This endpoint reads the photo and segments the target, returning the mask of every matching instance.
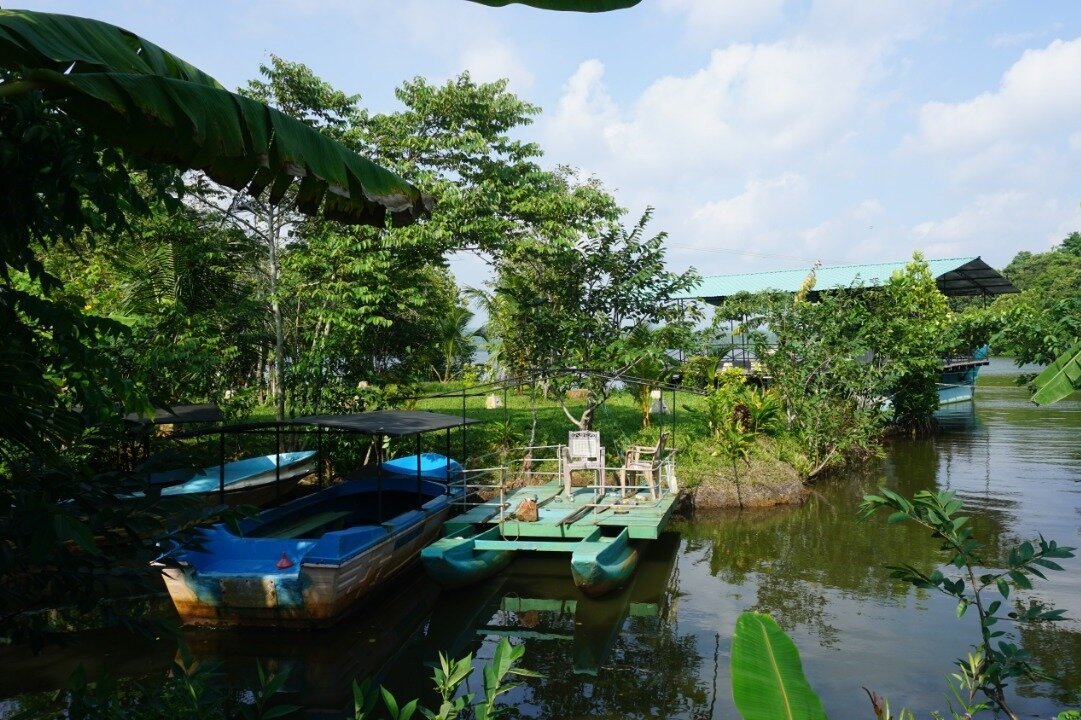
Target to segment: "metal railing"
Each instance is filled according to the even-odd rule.
[[[506,464],[464,470],[460,479],[450,484],[457,490],[455,502],[463,511],[480,507],[492,507],[492,516],[504,514],[509,509],[506,497],[509,492],[530,486],[539,486],[564,477],[562,445],[522,447],[522,464],[518,466]],[[575,503],[577,507],[591,509],[594,513],[628,503],[657,502],[679,491],[675,467],[675,448],[663,451],[655,471],[639,469],[630,470],[623,466],[607,466],[585,470],[577,469],[573,472],[596,473],[601,482],[574,486],[576,490],[591,490],[594,494],[593,502]],[[636,483],[619,484],[622,473],[640,475]],[[654,471],[658,479],[655,487],[641,479],[642,474]],[[638,497],[643,493],[651,493],[651,488],[656,497],[648,499]],[[605,498],[613,491],[620,493],[616,501]],[[544,457],[551,452],[555,457]]]

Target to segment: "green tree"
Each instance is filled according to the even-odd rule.
[[[963,336],[972,329],[978,329],[980,338],[990,342],[995,352],[1011,355],[1018,366],[1031,363],[1049,365],[1081,337],[1081,255],[1077,251],[1081,234],[1074,232],[1050,251],[1042,253],[1019,252],[1002,273],[1022,292],[998,297],[989,307],[968,307],[954,320],[952,333]]]
[[[267,337],[267,326],[258,297],[258,250],[242,233],[222,229],[219,218],[184,207],[180,212],[158,212],[131,220],[128,232],[89,243],[82,239],[70,247],[53,247],[41,254],[46,265],[64,284],[61,295],[86,312],[118,321],[126,327],[127,333],[100,346],[124,376],[149,394],[156,404],[210,400],[222,403],[258,376],[258,354]]]
[[[415,380],[437,366],[446,376],[448,339],[454,367],[460,364],[466,344],[448,321],[464,319],[458,291],[445,269],[446,254],[464,250],[498,258],[506,244],[524,233],[575,224],[581,202],[566,202],[563,178],[538,168],[539,147],[512,139],[511,132],[530,122],[537,109],[506,91],[506,82],[477,84],[466,74],[437,87],[420,78],[404,83],[397,93],[405,108],[391,113],[359,117],[341,139],[418,178],[426,191],[438,196],[440,212],[422,225],[392,229],[378,236],[362,229],[348,231],[315,220],[299,224],[285,255],[287,293],[296,297],[285,312],[297,314],[286,324],[297,365],[292,377],[350,399],[358,381],[382,382],[374,373],[388,374],[400,383]]]
[[[209,211],[221,213],[224,221],[263,247],[265,260],[262,269],[265,285],[263,292],[274,340],[273,351],[268,354],[270,386],[278,420],[285,418],[286,400],[286,376],[289,357],[286,346],[286,331],[283,304],[290,301],[288,289],[282,287],[282,259],[287,239],[296,232],[303,218],[301,213],[287,209],[297,204],[299,190],[295,188],[269,188],[254,197],[245,192],[234,193],[199,178],[191,189]],[[270,64],[260,64],[261,79],[252,80],[239,90],[241,94],[275,109],[313,129],[348,146],[350,136],[358,132],[365,115],[358,107],[359,96],[349,96],[320,79],[306,66],[271,55]]]
[[[770,377],[771,387],[784,409],[787,432],[799,442],[806,460],[801,470],[809,477],[877,452],[878,438],[889,417],[884,411],[887,399],[892,400],[894,423],[906,428],[926,427],[937,404],[937,379],[941,364],[941,349],[948,317],[948,304],[939,291],[925,261],[917,254],[904,270],[896,273],[882,287],[868,288],[858,285],[843,290],[823,293],[811,300],[816,275],[813,270],[795,297],[781,293],[734,296],[716,310],[715,324],[735,318],[744,324],[738,331],[748,334],[763,375]]]
[[[57,390],[62,388],[84,407],[109,407],[116,397],[130,406],[138,401],[111,365],[88,357],[84,340],[98,334],[121,334],[122,326],[86,318],[79,310],[51,301],[47,295],[58,286],[35,255],[44,247],[67,242],[86,232],[123,232],[130,215],[146,211],[149,202],[131,180],[132,157],[202,171],[231,187],[258,191],[271,186],[271,199],[281,201],[297,176],[305,177],[297,197],[301,211],[326,214],[353,222],[384,224],[389,208],[400,222],[412,219],[423,206],[419,190],[305,125],[263,104],[227,92],[214,79],[147,40],[111,25],[81,18],[0,9],[0,173],[4,200],[0,212],[0,275],[6,285],[0,303],[7,348],[0,363],[7,372],[0,391],[12,409],[2,429],[8,439],[40,448],[61,433],[64,413],[57,411]],[[157,169],[147,175],[151,198],[175,203],[176,173]],[[23,273],[39,294],[17,287],[8,269]]]
[[[442,367],[437,369],[437,376],[443,382],[449,382],[456,372],[460,372],[464,366],[471,362],[475,351],[474,338],[482,337],[477,329],[470,330],[469,326],[475,314],[465,306],[458,304],[453,307],[449,313],[439,317],[436,324],[436,333],[437,343],[441,352]]]
[[[867,329],[872,351],[883,358],[897,378],[891,388],[894,422],[904,428],[915,430],[928,428],[938,404],[937,385],[941,370],[942,346],[949,318],[948,302],[937,287],[935,279],[921,254],[916,253],[903,272],[895,272],[880,290],[873,291],[873,304],[881,310],[870,314],[871,324]]]
[[[823,293],[817,301],[807,300],[807,292],[797,297],[779,293],[733,296],[715,311],[715,323],[739,318],[744,324],[738,331],[747,334],[763,374],[771,377],[771,388],[783,407],[786,431],[798,444],[805,458],[798,468],[808,479],[873,453],[886,418],[880,408],[897,376],[876,354],[871,329],[876,320],[865,289],[853,288],[846,292]]]
[[[503,321],[512,331],[523,364],[541,371],[583,370],[580,381],[588,394],[581,415],[573,416],[566,401],[569,388],[565,376],[550,378],[568,419],[579,429],[591,428],[594,414],[614,389],[613,383],[635,372],[638,365],[657,355],[655,347],[634,342],[646,326],[683,320],[688,312],[673,299],[678,292],[693,285],[697,278],[693,270],[678,274],[667,271],[664,262],[664,232],[649,237],[645,230],[652,213],[648,209],[630,231],[614,224],[574,240],[524,240],[505,253],[499,265],[496,292],[510,297],[506,307],[514,314]]]

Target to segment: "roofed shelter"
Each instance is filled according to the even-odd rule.
[[[940,291],[948,297],[965,296],[989,296],[1020,292],[1008,279],[977,256],[926,261]],[[682,293],[677,299],[685,300],[698,299],[714,305],[720,305],[727,297],[740,293],[755,293],[769,291],[796,293],[810,272],[806,269],[705,276],[698,285]],[[895,271],[903,271],[910,261],[818,267],[813,294],[851,288],[854,284],[866,287],[878,287],[884,285]]]

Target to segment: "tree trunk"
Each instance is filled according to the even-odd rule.
[[[259,347],[258,358],[255,370],[256,391],[259,405],[261,405],[266,402],[267,396],[266,369],[267,371],[267,349],[264,343],[260,342]]]
[[[269,270],[271,309],[275,335],[274,378],[274,393],[277,421],[283,421],[285,414],[284,345],[284,333],[281,309],[277,291],[280,270],[278,259],[278,240],[279,230],[274,206],[268,206],[268,238],[270,266]]]

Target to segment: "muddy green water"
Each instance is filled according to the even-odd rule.
[[[976,401],[940,412],[941,432],[930,440],[894,442],[883,465],[865,476],[824,480],[805,507],[700,515],[651,546],[631,586],[613,598],[593,602],[576,593],[563,560],[525,557],[490,584],[441,595],[417,572],[397,583],[329,632],[302,634],[189,631],[185,636],[198,658],[221,660],[238,682],[252,682],[256,657],[290,669],[289,700],[306,707],[309,716],[336,717],[351,709],[350,681],[371,674],[401,697],[421,697],[433,705],[427,664],[440,651],[489,659],[500,636],[527,644],[525,666],[544,673],[505,696],[527,718],[735,718],[728,668],[734,619],[744,610],[768,611],[791,634],[801,651],[805,670],[832,718],[868,718],[872,713],[862,685],[926,715],[933,709],[946,710],[944,678],[978,635],[974,616],[958,620],[948,599],[890,581],[885,564],[908,562],[928,571],[936,566],[935,544],[917,529],[855,519],[860,497],[883,484],[905,494],[932,488],[955,490],[974,515],[978,534],[996,555],[1007,542],[1041,533],[1066,545],[1081,545],[1081,404],[1077,396],[1047,409],[1035,408],[1008,377],[1013,367],[997,360],[982,377]],[[1021,632],[1017,638],[1059,682],[1017,685],[1013,702],[1024,717],[1048,718],[1064,707],[1081,705],[1081,561],[1074,559],[1036,588],[1036,595],[1066,610],[1071,619],[1054,629]],[[168,665],[176,646],[90,634],[65,652],[11,665],[0,676],[0,697],[53,687],[79,662],[107,665],[115,674],[137,674]],[[479,677],[472,677],[469,690],[480,690]]]

